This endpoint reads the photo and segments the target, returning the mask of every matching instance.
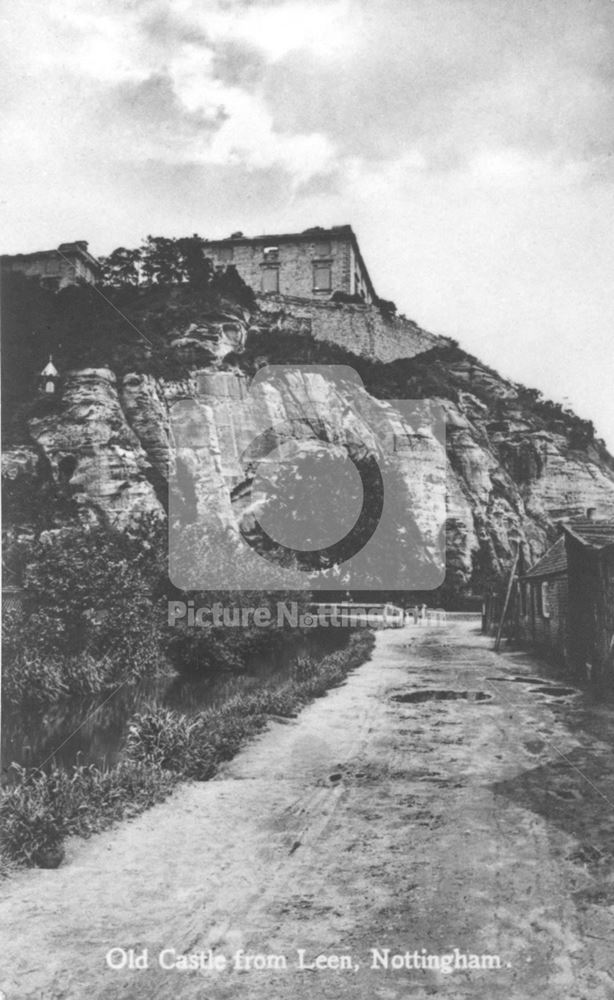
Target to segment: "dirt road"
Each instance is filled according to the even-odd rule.
[[[562,695],[529,680],[545,673],[521,653],[496,656],[470,623],[380,632],[372,660],[287,725],[276,723],[211,782],[182,788],[169,802],[88,842],[72,841],[60,870],[20,872],[4,889],[0,912],[3,937],[0,984],[7,1000],[22,998],[256,1000],[303,998],[404,1000],[434,996],[491,1000],[609,1000],[614,994],[614,886],[612,804],[614,800],[614,710],[581,694]],[[181,969],[182,955],[208,965],[209,949],[226,968]],[[443,954],[468,969],[414,968],[422,959],[436,966]],[[424,692],[435,689],[456,692],[456,698],[434,699]],[[112,963],[130,962],[138,968],[110,969],[105,958],[110,949]]]

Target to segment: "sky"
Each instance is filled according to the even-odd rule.
[[[3,38],[0,251],[19,252],[50,248],[70,239],[86,239],[96,255],[139,243],[146,235],[223,237],[239,229],[251,235],[349,223],[354,227],[378,294],[431,332],[446,334],[504,375],[537,388],[591,420],[614,450],[614,0],[56,0],[3,0],[0,17]]]

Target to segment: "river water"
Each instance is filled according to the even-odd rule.
[[[101,767],[113,765],[119,759],[130,720],[134,714],[158,707],[177,710],[189,716],[209,707],[221,704],[239,690],[244,691],[270,677],[287,678],[296,659],[307,655],[322,656],[340,644],[339,637],[315,634],[303,637],[295,644],[272,654],[255,656],[240,676],[224,673],[212,678],[202,679],[169,673],[143,679],[137,683],[92,697],[67,699],[44,709],[32,710],[24,709],[4,711],[2,719],[2,768],[4,781],[10,778],[9,769],[12,762],[29,767],[48,765],[53,761],[62,766],[93,763]]]

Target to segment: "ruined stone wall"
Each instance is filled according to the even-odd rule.
[[[386,362],[414,356],[444,344],[445,339],[426,332],[411,321],[399,318],[386,321],[377,307],[369,305],[311,301],[287,296],[258,296],[258,303],[261,310],[268,314],[277,314],[286,329],[294,327],[297,332],[310,333],[317,340],[335,343],[356,354],[364,355]]]

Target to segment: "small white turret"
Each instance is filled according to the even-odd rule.
[[[49,360],[39,375],[39,389],[43,392],[51,394],[56,392],[59,379],[59,374],[53,362],[51,354]]]

